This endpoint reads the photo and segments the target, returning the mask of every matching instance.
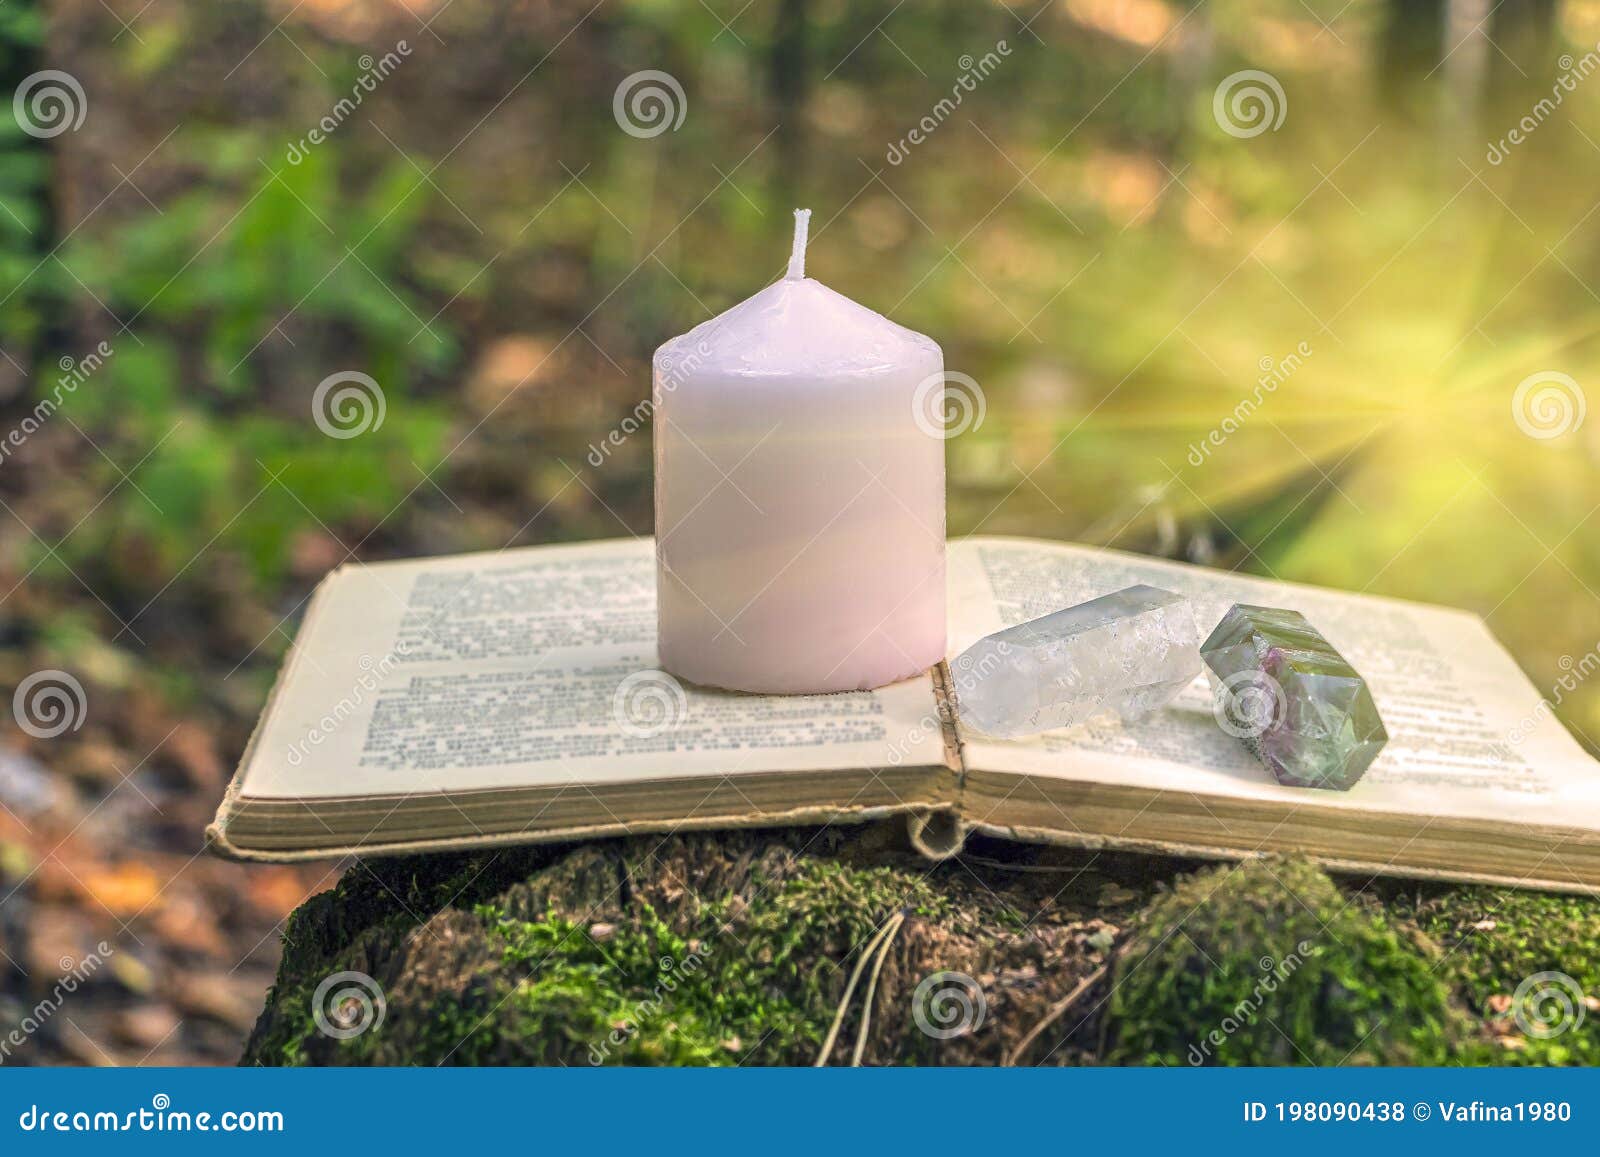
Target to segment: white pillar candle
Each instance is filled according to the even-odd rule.
[[[944,400],[940,346],[829,289],[803,273],[809,211],[799,211],[788,275],[752,297],[660,347],[654,358],[653,406],[660,663],[689,682],[758,693],[809,693],[872,688],[917,674],[945,657],[945,526],[943,437],[933,420]]]

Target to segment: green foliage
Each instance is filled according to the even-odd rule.
[[[1256,860],[1201,872],[1185,879],[1149,910],[1135,938],[1119,957],[1110,1013],[1110,1059],[1126,1063],[1184,1065],[1244,1065],[1437,1064],[1462,1058],[1472,1039],[1471,1026],[1435,972],[1434,951],[1358,901],[1347,900],[1320,870],[1300,860]]]
[[[5,301],[0,310],[0,347],[14,357],[25,357],[41,336],[43,312],[60,286],[56,269],[43,263],[48,219],[49,153],[47,142],[25,134],[17,120],[12,102],[8,99],[0,119],[0,284],[6,287]],[[8,93],[37,66],[37,50],[45,37],[42,11],[32,4],[14,3],[0,8],[0,77]]]
[[[38,5],[30,3],[13,3],[0,10],[0,62],[9,65],[19,50],[34,48],[43,42],[45,27],[43,12]]]
[[[343,170],[333,149],[312,150],[301,163],[269,171],[258,157],[274,151],[256,134],[229,131],[204,142],[193,157],[207,175],[157,214],[140,215],[73,243],[66,263],[129,329],[110,340],[113,353],[72,399],[71,415],[117,464],[90,461],[106,490],[136,461],[131,484],[112,492],[104,513],[71,539],[70,554],[87,559],[145,548],[160,564],[149,582],[158,587],[212,543],[245,559],[258,580],[269,585],[282,574],[291,537],[305,529],[372,526],[387,517],[435,463],[448,419],[446,408],[415,391],[428,374],[450,365],[456,346],[412,282],[411,261],[429,194],[421,173],[401,159],[362,182]],[[324,377],[349,370],[369,375],[383,392],[383,418],[354,438],[330,438],[314,422],[314,391]]]

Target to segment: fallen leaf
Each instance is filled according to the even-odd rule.
[[[221,975],[201,973],[189,973],[173,978],[169,999],[184,1014],[216,1021],[242,1031],[252,1027],[260,1010],[264,994],[256,990],[254,983],[247,980],[234,982]]]
[[[466,391],[468,403],[481,412],[493,411],[515,392],[526,391],[531,394],[536,387],[549,381],[558,367],[555,343],[528,335],[515,335],[498,339],[488,346],[469,376]]]
[[[204,953],[219,959],[228,959],[231,965],[238,954],[237,949],[230,949],[216,922],[215,913],[196,897],[186,894],[168,898],[151,913],[153,928],[163,939],[180,946],[184,951]]]
[[[280,868],[264,868],[253,872],[249,878],[248,897],[256,908],[277,920],[290,913],[307,898],[308,892],[304,882],[298,873],[292,869]]]
[[[154,988],[154,972],[143,961],[126,951],[119,951],[110,959],[111,972],[122,985],[134,993],[149,993]]]
[[[181,1021],[175,1011],[163,1004],[146,1004],[120,1011],[112,1021],[112,1033],[119,1042],[148,1050],[154,1048],[169,1038],[176,1031]]]
[[[140,913],[158,901],[163,883],[153,870],[144,864],[129,862],[124,864],[106,868],[94,868],[78,873],[84,892],[118,918],[130,917]]]

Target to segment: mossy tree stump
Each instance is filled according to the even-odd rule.
[[[904,849],[894,828],[833,828],[638,838],[485,854],[364,861],[292,916],[278,978],[242,1059],[250,1064],[812,1064],[844,1004],[830,1063],[884,1064],[1024,1064],[1567,1063],[1600,1061],[1600,1015],[1588,1009],[1600,987],[1600,902],[1522,892],[1329,877],[1305,861],[1273,859],[1223,865],[982,841],[937,866]]]

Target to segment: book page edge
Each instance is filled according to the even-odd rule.
[[[287,653],[274,678],[273,684],[212,821],[205,830],[206,848],[227,848],[226,823],[242,793],[246,775],[255,758],[259,745],[300,656],[302,644],[331,587],[345,575],[348,567],[341,565],[323,578],[313,590],[307,602],[307,608]]]
[[[1266,858],[1271,854],[1213,845],[1065,832],[1060,830],[968,821],[969,830],[983,835],[1020,842],[1109,851],[1185,857],[1224,862]],[[1373,860],[1337,858],[1307,853],[1307,859],[1334,873],[1474,884],[1586,896],[1600,896],[1600,885],[1586,885],[1565,881],[1405,866]]]
[[[460,837],[392,841],[383,843],[300,850],[262,849],[233,844],[227,833],[226,817],[221,814],[206,830],[207,848],[222,858],[242,861],[282,863],[337,859],[354,856],[383,856],[475,850],[579,841],[593,839],[697,831],[791,827],[819,823],[865,823],[913,815],[930,816],[954,812],[950,805],[909,804],[859,807],[811,807],[739,816],[719,815],[687,819],[604,824]]]

